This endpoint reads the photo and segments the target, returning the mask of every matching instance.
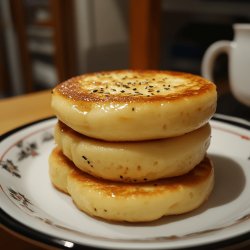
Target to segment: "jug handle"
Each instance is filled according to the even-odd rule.
[[[229,54],[231,46],[231,42],[229,41],[224,40],[216,42],[209,46],[205,53],[203,57],[201,66],[202,76],[212,81],[213,81],[213,68],[215,61],[219,54],[224,53]]]

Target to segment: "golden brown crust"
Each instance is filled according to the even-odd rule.
[[[167,101],[172,101],[193,96],[198,96],[210,91],[215,91],[216,87],[213,83],[201,77],[186,73],[168,71],[146,70],[119,70],[115,71],[92,73],[74,77],[60,84],[53,89],[53,94],[57,94],[75,102],[79,105],[82,102],[96,103],[101,102],[134,103]]]
[[[166,178],[154,181],[141,183],[124,183],[106,180],[97,178],[92,176],[77,169],[76,169],[70,173],[71,177],[72,178],[80,182],[84,183],[85,186],[89,186],[90,189],[95,189],[100,191],[104,193],[109,196],[120,197],[130,197],[134,195],[138,196],[141,195],[150,195],[154,196],[163,192],[168,191],[175,191],[185,186],[189,186],[191,187],[203,182],[210,176],[213,175],[213,170],[211,162],[206,156],[203,161],[200,163],[192,170],[188,173],[184,175],[176,177]]]
[[[209,81],[198,76],[185,73],[165,71],[135,70],[121,70],[87,74],[72,78],[60,84],[53,90],[51,106],[58,119],[76,131],[93,138],[109,141],[137,141],[166,138],[182,135],[203,126],[211,117],[215,113],[217,96],[215,85]]]

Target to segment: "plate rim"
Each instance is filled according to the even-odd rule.
[[[71,240],[64,239],[48,234],[41,232],[36,229],[22,223],[11,216],[0,207],[0,217],[1,227],[6,230],[18,235],[23,238],[42,244],[48,245],[54,247],[59,247],[65,249],[70,248],[66,246],[65,243],[70,243],[72,249],[82,249],[83,246],[86,249],[102,249],[97,245],[93,246],[71,241]],[[229,238],[225,240],[213,242],[195,246],[185,247],[185,249],[199,249],[202,247],[202,249],[212,249],[215,247],[219,247],[234,246],[240,243],[242,244],[250,239],[250,231],[239,235]],[[221,122],[229,124],[238,127],[250,130],[250,123],[246,120],[231,116],[219,114],[216,113],[212,118],[212,120]],[[5,139],[14,134],[24,129],[40,123],[56,119],[56,115],[48,117],[33,121],[17,127],[7,132],[0,136],[0,143]],[[109,246],[110,249],[114,249],[116,246]],[[184,249],[183,247],[178,247],[174,249]],[[108,246],[104,246],[101,248],[106,249]],[[155,249],[163,249],[161,246]],[[138,246],[137,249],[141,249]],[[1,190],[1,184],[0,187]]]
[[[1,223],[6,222],[2,228],[15,234],[16,234],[21,238],[25,238],[26,241],[31,241],[42,244],[49,246],[55,247],[59,247],[62,249],[70,249],[64,244],[67,243],[71,245],[70,248],[76,250],[84,248],[85,249],[117,249],[113,246],[106,247],[108,246],[99,247],[98,245],[95,246],[87,245],[71,241],[72,240],[63,239],[44,233],[25,225],[9,215],[4,211],[0,207],[0,215]],[[248,232],[234,237],[226,240],[209,243],[201,245],[194,246],[188,247],[181,247],[173,248],[177,250],[180,249],[190,250],[192,249],[197,250],[201,248],[205,250],[218,248],[230,246],[231,247],[237,246],[237,244],[241,244],[250,240],[250,232]],[[165,248],[159,247],[153,249],[163,249]],[[119,248],[122,249],[130,249],[128,248]],[[140,248],[133,248],[136,249],[142,249]]]
[[[34,125],[43,122],[55,119],[57,117],[55,116],[48,116],[50,117],[46,117],[44,118],[38,119],[34,121],[29,122],[17,127],[5,132],[4,133],[0,135],[0,143],[6,138],[15,133],[26,128]]]

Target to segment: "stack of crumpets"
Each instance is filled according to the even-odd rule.
[[[165,71],[154,71],[123,70],[86,74],[72,78],[56,86],[52,92],[52,108],[58,119],[55,129],[55,140],[57,145],[50,155],[49,162],[50,167],[49,172],[51,180],[55,187],[71,196],[76,206],[87,214],[109,220],[118,221],[141,222],[155,220],[163,216],[188,212],[198,207],[207,199],[213,188],[214,174],[212,163],[206,155],[210,142],[211,132],[209,120],[215,111],[217,97],[216,88],[213,83],[198,76],[184,73]]]

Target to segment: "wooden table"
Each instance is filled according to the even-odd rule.
[[[44,92],[39,92],[22,96],[11,98],[4,99],[0,100],[0,135],[14,128],[29,122],[33,121],[53,115],[50,105],[50,91],[42,91]]]
[[[23,96],[11,98],[0,100],[0,134],[1,134],[19,126],[39,119],[48,117],[54,115],[50,107],[50,91],[44,91]],[[0,228],[0,249],[14,249],[25,250],[29,249],[38,250],[44,249],[45,246],[39,246],[30,240],[29,242],[20,238],[20,236],[17,236]],[[236,247],[229,247],[230,250],[236,249],[245,250],[250,249],[250,242],[241,244]]]
[[[50,91],[39,92],[30,94],[23,96],[11,98],[0,100],[0,133],[1,135],[6,132],[19,126],[42,118],[48,117],[53,115],[52,111],[50,107]],[[0,228],[0,249],[14,249],[25,250],[29,249],[38,250],[44,249],[42,247],[36,245],[32,242],[28,242],[18,237],[7,231]]]

